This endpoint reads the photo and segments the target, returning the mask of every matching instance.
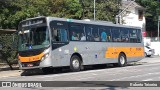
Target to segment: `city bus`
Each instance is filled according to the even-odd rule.
[[[20,68],[24,70],[31,69],[42,69],[43,72],[47,72],[53,68],[69,66],[72,71],[78,71],[83,70],[85,65],[113,64],[121,67],[125,66],[128,62],[134,62],[140,60],[144,57],[144,49],[141,31],[141,28],[121,25],[100,21],[89,21],[69,19],[53,17],[46,17],[42,16],[40,17],[30,18],[20,22],[18,28],[18,56]]]

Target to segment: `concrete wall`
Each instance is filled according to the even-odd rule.
[[[155,51],[155,55],[159,55],[160,57],[160,42],[151,42],[151,49],[152,47]]]

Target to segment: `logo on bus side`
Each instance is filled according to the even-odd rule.
[[[29,49],[32,49],[32,45],[31,46],[30,44]]]

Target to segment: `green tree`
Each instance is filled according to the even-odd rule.
[[[23,20],[27,18],[29,18],[39,16],[48,16],[63,17],[68,18],[81,19],[82,13],[82,7],[78,0],[3,0],[5,1],[0,1],[0,27],[4,29],[7,28],[16,28],[17,30],[18,23]]]
[[[117,1],[119,0],[96,0],[96,20],[112,21],[113,22],[115,21],[115,17],[118,11],[119,6],[118,8],[119,3],[118,5],[118,3],[122,0]],[[93,17],[94,13],[93,15],[94,9],[94,0],[81,0],[82,5],[83,9],[83,18],[93,19],[94,15]]]
[[[79,0],[50,0],[48,6],[49,6],[51,11],[51,15],[49,16],[61,17],[66,18],[81,19],[82,13],[82,7],[80,3],[79,4]]]
[[[12,41],[12,35],[8,34],[1,34],[0,37],[0,42],[2,45],[3,46],[1,51],[0,52],[1,56],[2,54],[1,59],[1,61],[2,59],[4,63],[5,62],[9,65],[11,70],[13,69],[12,66],[13,63],[16,62],[17,59],[15,59],[16,55],[16,52],[18,51],[14,50],[13,51],[12,44],[13,46]]]
[[[50,15],[50,9],[48,5],[47,7],[48,1],[49,0],[3,0],[5,1],[0,1],[1,8],[0,11],[1,11],[0,16],[0,27],[4,29],[9,28],[17,28],[19,22],[27,18],[35,17],[39,15],[47,16]]]

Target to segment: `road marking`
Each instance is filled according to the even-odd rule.
[[[46,78],[53,77],[51,78],[60,77],[66,76],[67,78],[67,76],[76,75],[82,74],[83,76],[83,74],[98,75],[98,74],[103,72],[103,74],[111,75],[122,74],[124,73],[122,72],[129,71],[133,71],[129,69],[134,69],[134,72],[137,72],[141,70],[139,68],[144,67],[148,66],[146,67],[158,65],[160,64],[158,63],[155,64],[151,64],[147,65],[149,64],[145,65],[131,66],[116,68],[108,68],[97,70],[82,71],[80,72],[72,72],[59,74],[45,75],[41,76],[43,75],[33,76],[30,77],[42,78]],[[155,68],[151,68],[148,70],[159,69],[157,67]],[[26,77],[24,76],[19,76],[22,77]],[[8,78],[6,77],[1,77],[4,78]],[[137,68],[138,71],[136,71]],[[29,77],[28,75],[27,77]]]
[[[92,75],[98,75],[96,73],[92,73]]]
[[[96,77],[85,77],[87,78],[81,78],[77,79],[76,77],[76,80],[82,80],[91,79],[92,78],[92,79]]]
[[[79,74],[77,75],[82,74],[89,74],[87,73],[94,75],[98,75],[94,73],[100,72],[104,72],[106,70],[108,71],[109,69],[102,69],[100,70],[92,70],[88,71],[76,72],[67,73],[59,74],[47,75],[42,77],[40,76],[37,78],[41,78],[54,77],[58,77],[67,76],[76,75]],[[117,69],[116,67],[115,69]],[[112,70],[113,70],[112,68],[111,72]],[[112,74],[113,73],[111,73],[111,74]]]
[[[124,71],[128,71],[135,72],[142,71],[139,69],[136,70],[136,68],[139,68],[141,66],[137,67],[134,67],[130,66],[132,67],[127,67],[115,68],[107,69],[93,70],[87,71],[77,72],[73,72],[69,73],[71,72],[68,73],[56,74],[44,76],[43,77],[39,76],[40,77],[35,76],[35,77],[40,78],[46,78],[53,77],[51,78],[58,77],[68,76],[75,75],[79,74],[77,75],[82,74],[88,74],[88,72],[91,76],[91,74],[96,75],[95,73],[99,73],[104,72],[103,74],[107,73],[107,75],[111,74],[109,75],[118,74],[123,74]],[[148,72],[148,70],[159,69],[157,67],[155,68],[147,69]],[[149,66],[153,66],[153,64],[152,65],[142,65],[141,67]],[[154,64],[155,65],[160,65],[158,64]],[[115,72],[110,72],[110,71],[114,71]],[[134,70],[129,70],[132,69]],[[122,70],[119,70],[120,69]]]
[[[144,81],[152,81],[154,79],[144,79],[146,80],[141,80]]]
[[[65,73],[59,74],[48,75],[41,77],[41,76],[37,78],[43,78],[52,77],[56,77],[67,76],[76,75],[79,74],[77,75],[82,74],[89,74],[87,73],[94,75],[98,75],[95,73],[100,73],[101,72],[113,75],[114,74],[120,74],[120,72],[125,71],[123,72],[129,71],[128,68],[129,67],[120,67],[122,68],[117,68],[107,69],[93,70],[86,71],[78,72]],[[118,69],[123,69],[121,70]],[[113,73],[113,71],[114,71],[114,72]]]
[[[113,79],[108,81],[114,81],[126,79],[136,78],[145,76],[152,75],[156,75],[160,74],[160,72],[155,72],[157,73],[150,73],[139,75],[133,76],[125,77],[118,79]]]

